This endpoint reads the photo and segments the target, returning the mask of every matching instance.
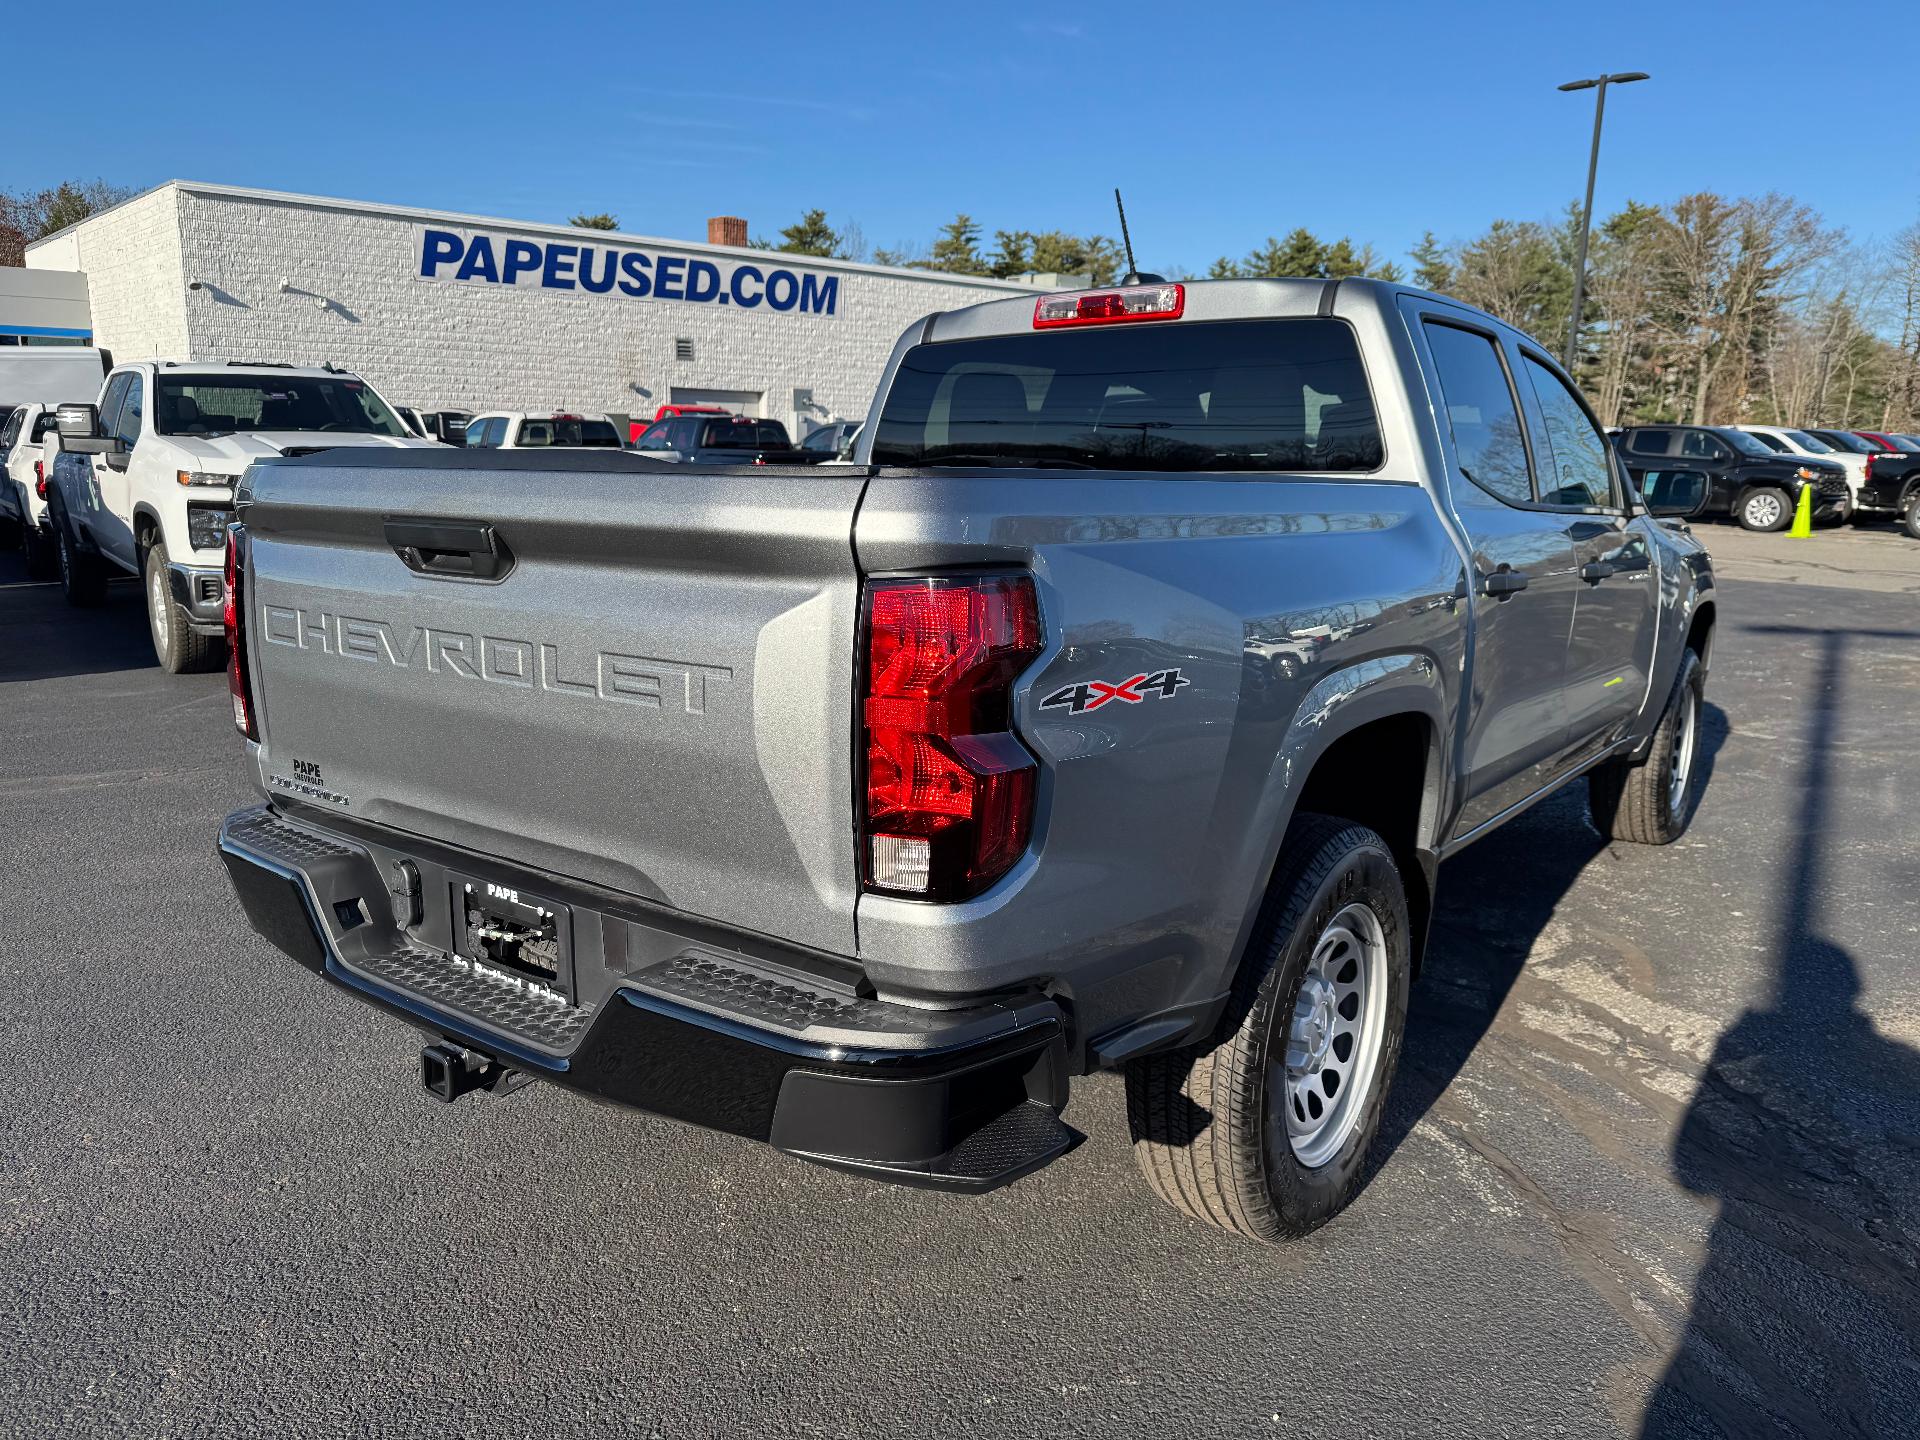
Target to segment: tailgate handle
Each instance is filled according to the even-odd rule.
[[[504,578],[513,565],[513,555],[491,524],[451,521],[387,520],[384,529],[385,538],[408,569],[428,577],[467,578],[493,581]]]

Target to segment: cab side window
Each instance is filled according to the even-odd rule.
[[[1428,320],[1425,325],[1461,470],[1472,483],[1502,500],[1517,506],[1533,503],[1530,469],[1516,398],[1494,341],[1483,334]]]
[[[143,377],[136,372],[128,376],[129,381],[123,406],[110,433],[130,449],[137,444],[141,433],[144,414],[144,390]]]
[[[1727,451],[1713,437],[1702,431],[1690,430],[1682,433],[1681,455],[1688,458],[1715,459],[1726,458]]]
[[[643,433],[637,446],[640,450],[657,452],[669,449],[668,440],[669,428],[665,422],[656,422]]]
[[[1661,456],[1668,454],[1670,432],[1663,430],[1655,430],[1641,429],[1634,432],[1630,439],[1629,450],[1637,454]]]
[[[1544,422],[1545,445],[1537,445],[1542,473],[1541,499],[1555,505],[1613,509],[1618,507],[1607,443],[1577,397],[1555,373],[1523,353],[1522,364],[1537,399]]]

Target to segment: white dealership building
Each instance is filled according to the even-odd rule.
[[[796,437],[831,419],[862,419],[892,344],[907,325],[927,314],[1033,289],[1028,285],[748,249],[746,222],[730,216],[710,220],[706,244],[175,180],[40,240],[27,248],[27,267],[85,274],[94,341],[117,359],[239,359],[339,365],[367,377],[391,402],[431,409],[560,409],[648,418],[664,403],[709,403],[784,421]]]

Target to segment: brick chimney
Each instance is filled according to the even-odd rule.
[[[716,216],[707,221],[707,240],[709,244],[742,248],[748,246],[748,223],[745,218],[730,216]]]

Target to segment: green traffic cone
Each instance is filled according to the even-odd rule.
[[[1803,484],[1800,489],[1795,515],[1789,534],[1789,538],[1810,538],[1812,533],[1812,508],[1813,488],[1812,484]]]

